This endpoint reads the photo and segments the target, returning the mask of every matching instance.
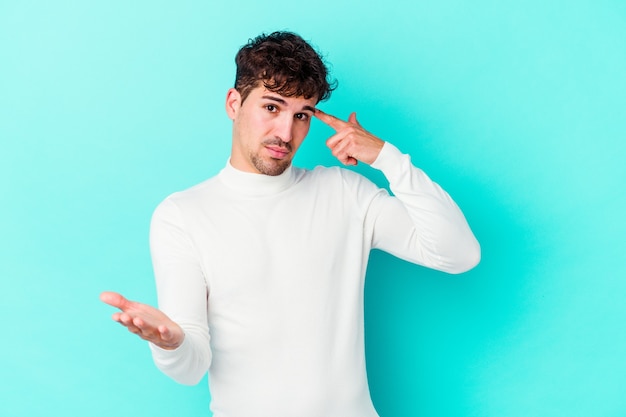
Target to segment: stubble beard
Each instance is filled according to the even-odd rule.
[[[259,173],[266,175],[273,176],[277,176],[281,174],[290,166],[291,160],[280,160],[272,158],[269,158],[269,161],[264,159],[257,154],[251,154],[250,159],[253,165]]]
[[[259,173],[270,176],[277,176],[283,173],[291,164],[291,158],[277,159],[269,157],[265,159],[257,152],[250,151],[249,157],[252,164]],[[264,142],[264,145],[278,145],[286,148],[291,151],[291,144],[283,142],[279,139],[271,139]]]

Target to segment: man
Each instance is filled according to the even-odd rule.
[[[151,227],[151,247],[160,309],[127,300],[117,293],[102,293],[101,300],[120,309],[113,318],[150,343],[156,365],[175,380],[187,384],[196,384],[208,370],[212,399],[211,408],[215,417],[377,417],[369,395],[364,355],[363,288],[369,250],[379,248],[414,263],[457,274],[478,264],[480,248],[462,214],[451,198],[419,169],[411,165],[409,156],[363,129],[353,113],[346,122],[314,108],[320,100],[328,99],[333,87],[322,59],[302,38],[292,33],[278,32],[252,40],[238,52],[236,82],[226,95],[226,112],[233,122],[231,158],[218,176],[167,198],[155,211]],[[386,174],[395,198],[355,172],[335,167],[305,170],[292,167],[291,160],[307,135],[313,115],[337,131],[326,142],[333,154],[345,165],[368,164]]]

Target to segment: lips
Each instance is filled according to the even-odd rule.
[[[269,155],[273,158],[278,159],[282,159],[286,157],[289,153],[290,152],[288,149],[277,146],[265,146],[268,151]]]

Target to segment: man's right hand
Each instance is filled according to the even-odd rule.
[[[181,327],[161,311],[151,306],[144,304],[128,300],[120,294],[113,292],[104,292],[99,296],[103,302],[121,310],[113,314],[112,319],[123,325],[132,333],[136,334],[143,339],[148,341],[166,350],[173,350],[179,347],[182,343],[184,339],[184,333]]]

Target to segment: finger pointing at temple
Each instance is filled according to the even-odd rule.
[[[337,132],[326,141],[326,145],[330,148],[333,155],[343,163],[347,165],[355,165],[359,161],[369,164],[373,163],[377,157],[384,144],[384,141],[368,132],[361,126],[356,117],[356,113],[352,113],[346,122],[332,115],[326,113],[316,108],[315,116]]]
[[[337,131],[349,124],[348,123],[334,116],[324,112],[316,107],[314,115],[323,122],[332,128]]]

